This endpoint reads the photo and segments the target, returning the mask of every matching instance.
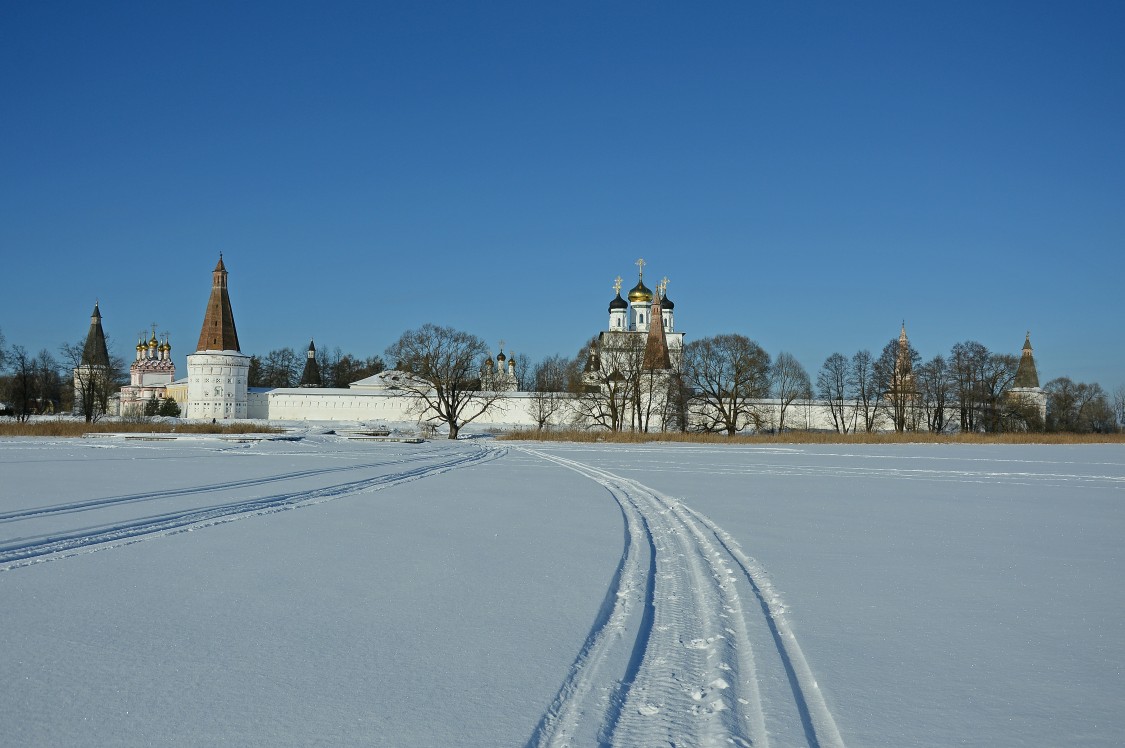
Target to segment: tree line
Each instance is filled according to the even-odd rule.
[[[122,358],[111,355],[105,366],[95,369],[81,367],[85,341],[61,344],[57,356],[45,348],[34,354],[20,344],[8,345],[0,329],[0,413],[24,422],[33,415],[63,413],[71,413],[76,407],[89,423],[104,415],[110,396],[128,382],[127,369]]]

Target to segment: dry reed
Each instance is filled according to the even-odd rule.
[[[528,429],[514,431],[497,437],[506,440],[556,441],[592,443],[599,442],[631,444],[658,442],[676,442],[704,444],[973,444],[1062,444],[1125,443],[1125,434],[1021,433],[964,433],[934,434],[926,432],[890,433],[851,433],[788,431],[781,434],[728,435],[711,433],[656,433],[560,430],[537,431]]]
[[[284,430],[259,423],[236,422],[230,423],[106,422],[87,423],[83,421],[61,420],[37,420],[21,423],[11,420],[0,421],[0,437],[79,437],[91,433],[157,433],[212,434],[280,433]]]

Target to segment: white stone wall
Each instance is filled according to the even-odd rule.
[[[187,355],[188,383],[188,402],[185,417],[201,419],[248,419],[248,372],[250,357],[235,351],[208,351]]]

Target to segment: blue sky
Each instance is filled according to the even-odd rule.
[[[725,332],[746,333],[773,354],[789,350],[814,374],[829,353],[882,348],[903,322],[924,359],[972,338],[997,351],[1017,353],[1030,329],[1042,380],[1064,375],[1112,388],[1125,383],[1122,286],[1125,261],[1125,4],[1119,2],[601,3],[8,3],[0,6],[0,252],[4,258],[0,326],[8,341],[35,350],[82,338],[95,297],[116,350],[129,356],[138,331],[154,323],[170,333],[179,368],[196,343],[217,255],[224,252],[242,350],[253,353],[316,342],[363,356],[380,353],[405,330],[429,322],[459,327],[533,357],[573,352],[605,326],[615,275],[635,283],[635,259],[645,257],[647,279],[669,278],[678,329],[692,339]]]

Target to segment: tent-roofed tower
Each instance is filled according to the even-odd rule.
[[[109,394],[114,385],[110,373],[110,363],[106,339],[103,328],[99,304],[96,300],[90,319],[90,324],[79,364],[73,371],[74,400],[73,413],[85,415],[87,423],[108,412]]]
[[[1045,393],[1040,386],[1030,338],[1029,331],[1025,337],[1020,359],[1011,389],[1008,394],[1009,401],[1018,409],[1024,412],[1026,416],[1037,415],[1041,423],[1028,425],[1039,426],[1045,421],[1047,398]]]
[[[90,326],[83,350],[81,362],[83,366],[97,366],[108,367],[109,358],[106,340],[102,324],[102,318],[97,300],[91,315]]]
[[[1033,354],[1033,349],[1030,343],[1030,333],[1028,332],[1025,337],[1025,342],[1022,348],[1021,357],[1013,383],[1013,388],[1037,388],[1040,386]]]
[[[218,262],[213,272],[213,282],[197,347],[198,351],[214,350],[219,351],[240,351],[236,329],[228,291],[228,275],[221,253]]]
[[[299,385],[299,387],[310,388],[318,388],[323,387],[323,382],[319,364],[316,359],[316,352],[314,341],[310,340],[305,365]]]
[[[187,356],[188,380],[188,400],[185,416],[190,418],[229,419],[246,418],[248,409],[248,374],[250,357],[241,354],[229,296],[227,271],[221,254],[213,273],[212,284],[196,353]]]

